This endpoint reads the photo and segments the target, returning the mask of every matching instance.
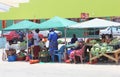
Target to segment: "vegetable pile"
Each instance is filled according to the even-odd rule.
[[[113,51],[113,47],[112,46],[108,46],[108,44],[106,43],[101,43],[103,44],[96,43],[96,45],[95,43],[91,49],[91,52],[93,56],[97,56],[102,53],[111,52]]]

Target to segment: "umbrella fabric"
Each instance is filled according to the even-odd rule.
[[[32,26],[31,29],[39,28],[42,29],[57,28],[62,28],[67,27],[71,25],[78,23],[74,21],[73,21],[63,18],[56,16],[52,18],[36,26]]]
[[[80,23],[73,25],[69,26],[69,28],[100,28],[112,26],[120,26],[120,23],[106,20],[102,19],[95,18],[95,19],[90,20]]]
[[[5,30],[21,30],[24,29],[22,30],[29,29],[33,26],[39,25],[38,24],[27,20],[23,20],[25,21],[22,21],[18,23],[12,25],[4,29]]]
[[[13,40],[15,38],[19,38],[20,36],[15,32],[17,31],[11,31],[6,34],[3,34],[4,38],[5,36],[7,40]]]

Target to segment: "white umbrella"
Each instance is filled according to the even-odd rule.
[[[114,26],[120,26],[120,23],[106,20],[102,19],[95,18],[95,19],[90,20],[80,23],[69,26],[67,27],[70,28],[100,28]]]

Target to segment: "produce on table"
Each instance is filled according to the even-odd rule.
[[[115,45],[119,43],[119,40],[118,39],[114,39],[108,44],[114,44]]]
[[[96,44],[98,42],[95,40],[90,40],[90,42],[88,43],[92,44]]]
[[[64,42],[65,41],[59,40],[58,39],[58,44],[63,44]]]
[[[113,51],[113,47],[112,46],[108,46],[108,44],[106,43],[102,43],[101,45],[97,43],[94,45],[93,46],[91,49],[91,52],[93,56],[97,56],[102,53],[111,52]]]

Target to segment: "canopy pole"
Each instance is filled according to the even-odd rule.
[[[29,52],[28,45],[28,29],[26,29],[27,33],[26,35],[27,41],[27,54]]]
[[[67,45],[66,36],[66,31],[67,29],[65,27],[64,31],[65,37],[64,35],[65,39],[65,45]]]
[[[110,27],[111,29],[111,35],[113,38],[113,32],[112,27],[114,26]]]
[[[66,48],[67,43],[66,36],[66,32],[67,28],[64,28],[64,33],[65,37],[64,35],[65,39],[65,46]],[[64,59],[65,60],[67,60],[67,49],[65,48]]]
[[[3,28],[1,32],[1,37],[3,37]]]
[[[95,40],[95,27],[94,29],[94,36],[93,36]]]
[[[85,42],[86,33],[85,28],[84,31],[84,33],[83,36]]]

